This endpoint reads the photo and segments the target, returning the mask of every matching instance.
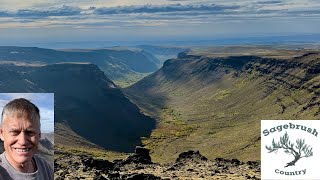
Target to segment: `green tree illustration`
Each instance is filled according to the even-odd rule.
[[[296,162],[300,159],[304,157],[308,157],[313,156],[312,147],[311,147],[306,144],[305,145],[305,140],[299,139],[296,140],[296,146],[295,144],[290,142],[287,132],[281,137],[279,142],[275,142],[274,138],[271,146],[265,146],[267,150],[269,150],[268,154],[269,153],[276,152],[280,149],[284,149],[284,152],[288,154],[290,154],[294,156],[294,160],[288,163],[287,164],[285,167],[292,166],[294,166]]]

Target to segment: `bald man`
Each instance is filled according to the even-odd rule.
[[[0,129],[0,135],[1,139],[4,143],[5,152],[0,155],[0,179],[10,180],[11,179],[15,180],[19,179],[28,180],[53,180],[53,170],[49,164],[42,158],[34,154],[37,152],[39,140],[41,135],[40,128],[40,113],[38,107],[26,99],[20,98],[21,99],[16,99],[10,102],[3,108]]]

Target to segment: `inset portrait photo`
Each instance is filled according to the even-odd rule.
[[[0,93],[0,108],[1,112],[0,133],[0,180],[5,179],[53,179],[54,143],[54,93]]]

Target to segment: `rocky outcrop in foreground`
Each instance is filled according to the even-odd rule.
[[[55,180],[70,179],[92,179],[96,180],[101,179],[148,179],[150,180],[165,179],[234,179],[238,180],[243,179],[260,179],[260,162],[250,161],[245,163],[235,159],[230,160],[221,158],[217,158],[212,161],[203,156],[197,151],[189,151],[181,153],[174,163],[162,164],[153,163],[149,154],[149,150],[141,147],[137,147],[135,153],[123,160],[116,160],[112,162],[105,160],[97,159],[84,155],[74,155],[66,152],[58,151],[55,152],[56,158],[54,163],[55,169]]]

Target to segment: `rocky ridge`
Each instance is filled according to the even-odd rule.
[[[145,179],[153,180],[160,179],[238,179],[260,179],[260,161],[254,161],[242,162],[237,159],[230,160],[222,158],[217,158],[213,160],[210,160],[200,154],[199,151],[189,151],[181,153],[174,163],[163,164],[153,163],[149,154],[149,150],[141,147],[136,147],[135,153],[122,160],[115,160],[111,162],[107,160],[97,159],[84,155],[76,155],[61,151],[55,151],[56,156],[54,164],[55,170],[55,180],[66,179]]]

